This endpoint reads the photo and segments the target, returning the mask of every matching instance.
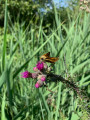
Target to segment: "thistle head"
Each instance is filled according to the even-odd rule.
[[[26,71],[21,73],[22,76],[20,77],[25,78],[30,78],[32,76],[30,72]]]
[[[43,71],[44,66],[44,62],[40,62],[40,60],[36,65],[37,69],[41,71],[42,69]]]

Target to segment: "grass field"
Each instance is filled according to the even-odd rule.
[[[21,25],[17,22],[14,24],[10,21],[9,16],[7,19],[8,14],[7,9],[7,4],[6,4],[4,25],[4,29],[5,30],[1,31],[0,38],[0,75],[0,112],[1,120],[29,120],[89,120],[89,113],[87,108],[90,107],[89,102],[79,96],[71,89],[66,85],[60,82],[56,83],[51,83],[53,82],[48,83],[48,88],[56,93],[52,93],[45,88],[47,87],[35,88],[36,81],[34,79],[30,78],[25,79],[21,77],[21,73],[27,70],[33,73],[33,68],[39,60],[40,56],[45,53],[50,52],[51,56],[59,56],[59,60],[55,64],[53,67],[53,73],[60,75],[66,79],[70,81],[74,81],[75,84],[83,90],[88,98],[90,93],[90,14],[85,13],[82,17],[81,13],[75,18],[70,19],[68,14],[69,24],[67,27],[66,24],[60,22],[60,18],[58,16],[55,8],[55,23],[52,29],[49,29],[49,34],[47,35],[43,29],[42,24],[43,20],[40,20],[40,26],[36,26],[32,25],[25,26],[24,21]],[[49,105],[47,101],[48,97],[51,99],[52,103]]]

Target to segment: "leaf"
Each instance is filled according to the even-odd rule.
[[[6,90],[5,90],[3,95],[1,108],[1,120],[7,120],[5,114],[5,98],[6,100],[5,93],[6,95]]]
[[[3,46],[2,59],[2,72],[5,68],[5,62],[6,50],[6,44],[7,40],[6,42],[7,38],[7,0],[6,0],[5,5],[5,14],[4,18],[5,16],[4,25],[4,39]]]

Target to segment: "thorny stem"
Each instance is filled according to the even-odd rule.
[[[52,74],[54,73],[50,73],[46,76],[52,78],[50,79],[52,83],[53,82],[60,82],[58,81],[65,83],[68,87],[72,89],[79,95],[81,99],[84,98],[87,100],[90,100],[88,98],[82,90],[80,90],[80,88],[72,81],[67,80],[60,75]]]
[[[89,103],[90,100],[89,99],[81,89],[80,91],[80,88],[72,81],[67,80],[60,75],[52,74],[54,73],[50,73],[46,76],[51,78],[49,82],[51,81],[52,82],[62,82],[68,86],[69,88],[73,89],[73,91],[77,93],[81,100],[81,102],[84,102],[85,103],[85,107],[83,106],[85,110],[86,108],[86,111],[90,111],[89,110],[89,106],[86,105],[86,101]],[[84,98],[85,101],[83,101]],[[88,113],[89,113],[90,112],[88,112]]]

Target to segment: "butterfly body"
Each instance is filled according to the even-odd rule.
[[[50,57],[50,52],[49,52],[45,54],[40,57],[40,60],[46,62],[54,63],[58,60],[60,59],[57,57]]]

